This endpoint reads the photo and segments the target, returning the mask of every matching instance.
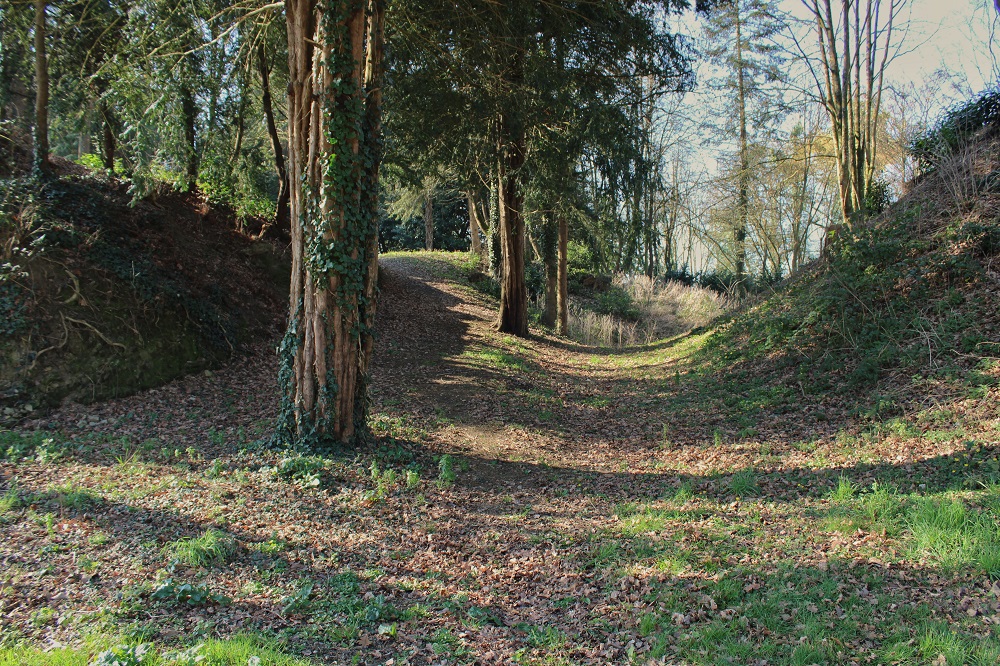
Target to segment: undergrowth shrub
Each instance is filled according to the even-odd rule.
[[[282,459],[274,469],[274,473],[280,478],[289,480],[302,489],[319,487],[321,483],[321,475],[326,466],[326,462],[322,457],[296,454]]]
[[[988,126],[995,126],[1000,120],[1000,89],[991,89],[985,91],[968,101],[959,104],[947,111],[940,121],[929,130],[915,139],[910,146],[911,151],[925,170],[933,170],[941,157],[950,153],[967,144],[973,135]]]

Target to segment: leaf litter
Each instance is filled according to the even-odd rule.
[[[368,450],[319,456],[304,462],[263,446],[278,405],[273,351],[263,346],[236,364],[127,398],[96,405],[66,405],[22,429],[48,433],[58,444],[55,454],[2,461],[0,488],[18,499],[4,514],[0,583],[1,640],[27,639],[39,645],[71,644],[95,626],[167,643],[261,631],[320,664],[452,664],[951,663],[930,639],[935,627],[950,627],[952,642],[992,640],[1000,620],[1000,587],[979,567],[953,563],[909,547],[906,520],[865,513],[874,484],[891,483],[899,495],[945,486],[968,459],[981,469],[997,446],[997,392],[948,404],[961,417],[961,435],[928,437],[925,431],[867,433],[837,396],[796,396],[779,411],[733,407],[730,387],[699,371],[680,341],[613,353],[544,334],[522,341],[492,331],[492,302],[474,290],[445,258],[418,256],[386,259],[373,410],[377,444]],[[234,552],[197,567],[171,559],[179,540],[197,540],[211,529],[233,539]],[[855,500],[835,500],[831,494],[843,476],[858,490]],[[68,488],[90,499],[72,504],[52,489]],[[182,592],[154,594],[167,580]],[[983,443],[973,458],[966,457],[969,440]],[[442,456],[455,479],[442,483]],[[821,422],[806,417],[822,409]]]

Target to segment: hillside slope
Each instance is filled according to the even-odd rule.
[[[258,341],[272,340],[280,329],[286,305],[287,275],[280,248],[237,232],[235,218],[228,210],[212,208],[197,196],[164,189],[133,205],[125,184],[89,173],[79,165],[58,161],[59,176],[39,187],[26,178],[8,178],[0,212],[0,245],[3,249],[0,295],[0,419],[17,419],[35,408],[64,400],[91,401],[122,395],[166,382],[182,375],[215,367]]]
[[[731,319],[712,335],[699,358],[717,371],[745,375],[794,389],[805,397],[836,394],[858,411],[880,418],[894,417],[923,405],[965,397],[984,397],[1000,376],[996,361],[1000,355],[1000,132],[993,130],[940,161],[935,170],[897,203],[871,223],[837,236],[824,258],[769,297]]]

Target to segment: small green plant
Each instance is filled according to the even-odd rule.
[[[35,448],[35,457],[36,461],[42,464],[53,462],[63,457],[65,449],[52,438],[46,438]]]
[[[51,536],[55,534],[55,523],[56,517],[54,513],[48,512],[42,514],[34,514],[32,517],[38,526],[45,528],[46,532]]]
[[[852,483],[848,477],[842,475],[839,477],[837,486],[830,494],[830,500],[837,502],[847,502],[853,500],[855,493],[855,489]]]
[[[267,555],[274,555],[284,551],[287,549],[287,544],[272,534],[272,537],[266,541],[258,544],[256,549],[261,553]]]
[[[673,499],[674,503],[683,504],[693,499],[694,495],[691,482],[686,482],[681,484],[674,495]]]
[[[306,579],[301,581],[293,592],[282,600],[282,612],[285,614],[304,611],[309,605],[309,601],[314,589],[315,583],[310,580]]]
[[[180,563],[192,566],[205,566],[224,563],[233,557],[237,551],[237,543],[233,537],[219,530],[209,529],[199,537],[180,539],[164,547],[164,552]]]
[[[528,640],[530,644],[536,647],[552,650],[556,650],[562,648],[566,645],[567,639],[566,635],[556,627],[548,626],[543,628],[531,627],[528,631]]]
[[[222,474],[225,468],[225,467],[221,460],[214,458],[211,464],[205,473],[206,478],[213,479],[219,478]]]
[[[322,458],[315,456],[297,455],[283,458],[275,468],[275,472],[278,477],[291,481],[300,488],[318,488],[321,484],[321,474],[326,466],[326,461]]]
[[[71,508],[77,510],[81,510],[98,502],[97,497],[89,490],[84,488],[80,488],[70,483],[63,484],[65,485],[53,487],[44,494],[48,501],[57,505],[63,508]]]
[[[420,483],[420,476],[418,472],[413,470],[407,470],[405,474],[405,483],[407,490],[413,490],[419,487]]]
[[[227,597],[211,592],[205,584],[178,583],[169,577],[160,583],[150,595],[151,599],[159,601],[167,601],[178,604],[186,604],[194,606],[212,603],[221,604],[226,604],[230,601]]]
[[[462,641],[447,628],[439,628],[433,635],[431,641],[431,646],[435,654],[444,655],[448,655],[454,658],[458,658],[463,656],[469,651],[462,643]]]
[[[375,487],[364,494],[367,501],[378,502],[383,500],[387,495],[397,480],[397,474],[395,470],[391,469],[381,470],[377,461],[373,461],[369,469],[370,473],[371,479]]]
[[[760,494],[760,490],[757,479],[757,475],[755,471],[751,469],[745,469],[733,474],[729,481],[729,489],[732,494],[738,497],[754,496]]]
[[[441,488],[451,487],[457,480],[456,462],[452,455],[446,454],[440,458],[438,465],[439,471],[437,484]]]
[[[141,644],[133,646],[120,645],[99,653],[88,666],[141,666],[146,663],[150,663],[154,655],[149,644]]]
[[[47,607],[42,607],[33,612],[31,616],[31,622],[36,627],[40,627],[51,624],[57,618],[57,613],[54,609]]]
[[[162,663],[166,666],[197,666],[204,663],[207,666],[206,657],[203,653],[205,647],[205,643],[200,643],[188,648],[174,652],[167,652],[162,655]]]
[[[12,481],[9,487],[0,498],[0,518],[21,506],[21,501],[17,486],[16,481]]]
[[[63,447],[52,434],[44,431],[37,431],[29,433],[21,433],[9,430],[0,430],[0,460],[7,460],[13,462],[17,462],[34,457],[36,461],[44,464],[58,459],[64,452]]]

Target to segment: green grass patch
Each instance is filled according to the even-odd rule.
[[[530,372],[532,366],[526,359],[521,356],[493,348],[480,348],[467,349],[462,353],[461,358],[468,359],[492,369],[509,370],[524,373]]]
[[[63,648],[48,651],[28,646],[0,647],[0,666],[188,666],[194,664],[205,666],[246,666],[253,663],[262,666],[313,666],[314,662],[289,654],[275,642],[256,635],[239,635],[227,640],[208,640],[186,648],[174,648],[148,643],[135,643],[104,635],[89,637],[83,647]]]
[[[238,547],[236,540],[230,535],[217,529],[209,529],[200,536],[195,538],[184,538],[171,543],[164,547],[164,553],[180,563],[192,566],[206,566],[222,564],[230,560],[237,553]]]
[[[994,578],[1000,578],[1000,529],[993,511],[970,507],[959,498],[920,498],[914,501],[906,517],[911,552],[914,556],[927,558],[945,567],[957,569],[971,567],[979,570]]]

